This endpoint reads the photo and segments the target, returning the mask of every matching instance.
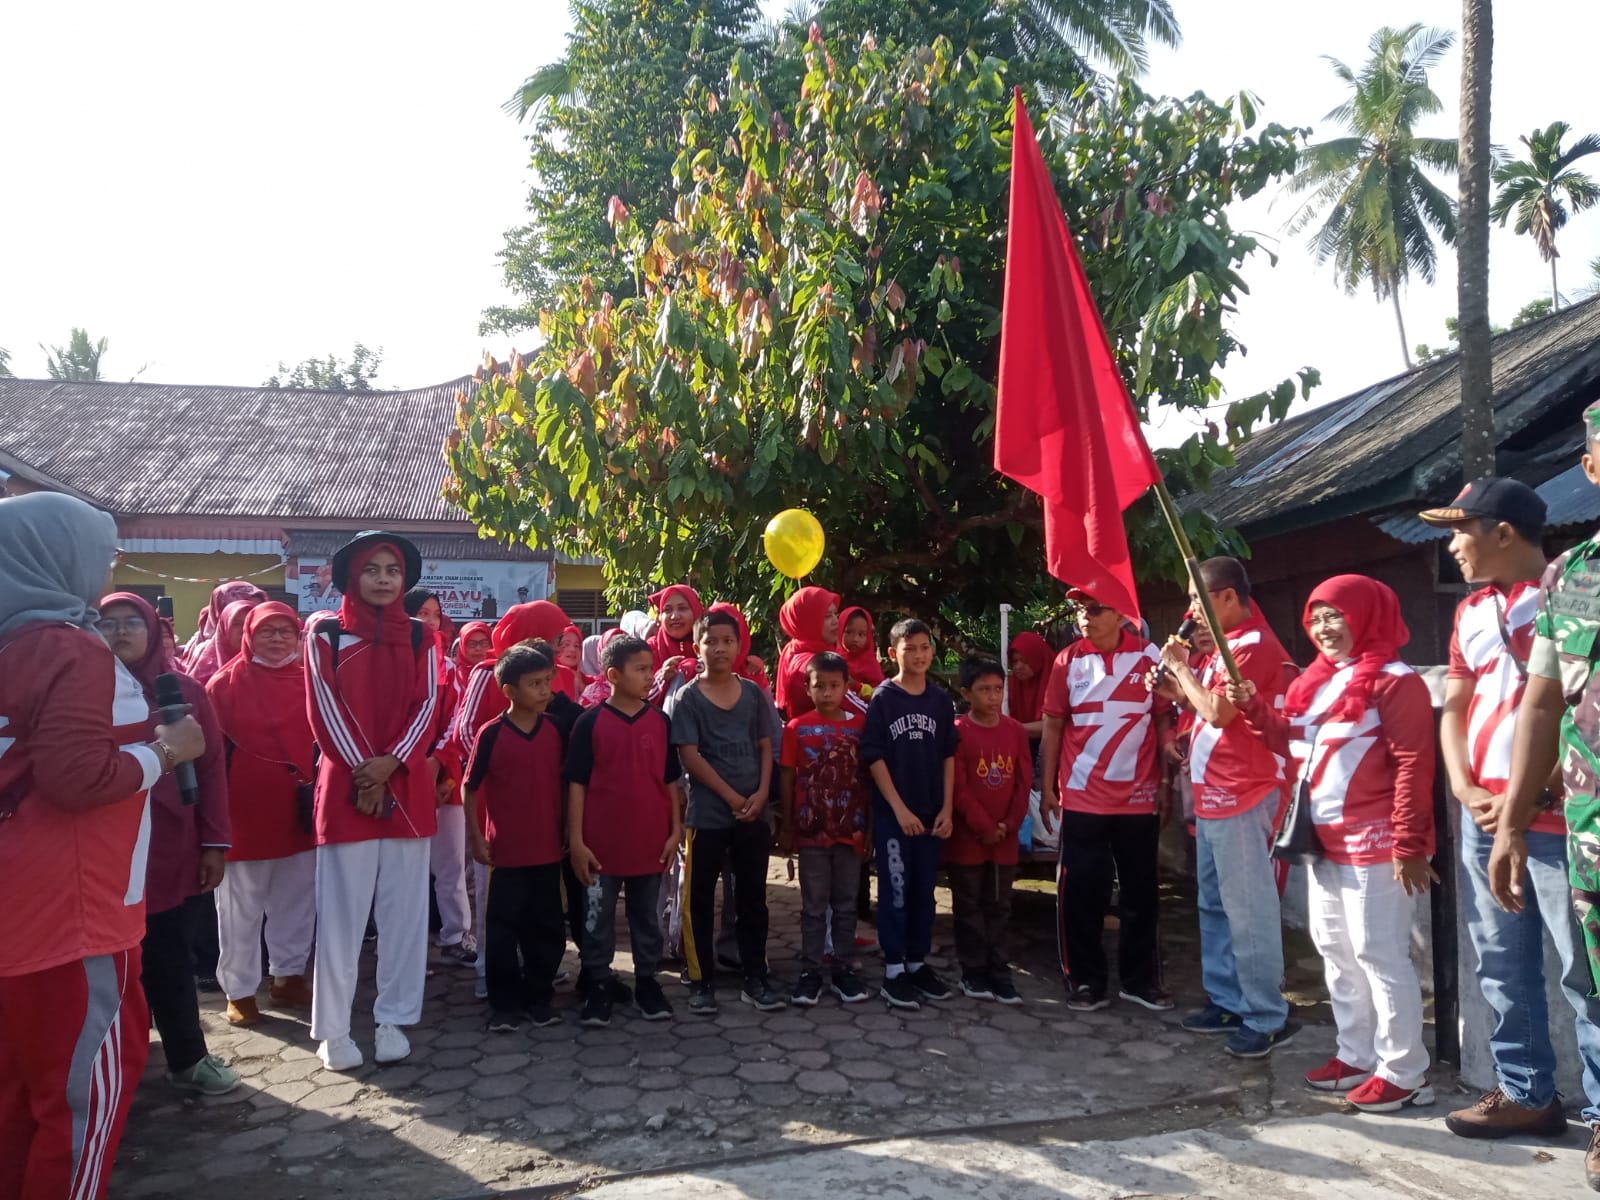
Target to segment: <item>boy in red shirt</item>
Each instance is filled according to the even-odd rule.
[[[801,900],[801,973],[789,1001],[804,1007],[816,1004],[822,989],[821,969],[830,908],[833,944],[841,950],[832,970],[832,991],[844,1004],[865,1001],[867,989],[843,950],[855,937],[861,859],[865,848],[867,800],[865,774],[859,760],[859,742],[866,720],[861,710],[844,705],[850,667],[841,655],[825,652],[813,655],[805,665],[812,711],[787,722],[780,755],[782,815],[781,852],[786,856],[798,847]]]
[[[485,927],[486,980],[491,1013],[488,1030],[512,1032],[521,1028],[524,1010],[534,1026],[549,1026],[561,1020],[551,1007],[554,981],[566,944],[562,893],[563,825],[562,778],[563,738],[559,726],[547,715],[556,663],[542,651],[517,645],[500,657],[495,667],[496,681],[509,703],[508,710],[478,730],[465,782],[464,809],[474,860],[493,869],[489,881]],[[485,813],[481,825],[478,814],[480,803]]]
[[[579,952],[589,992],[580,1023],[597,1028],[609,1025],[616,988],[611,965],[616,949],[615,906],[624,889],[635,975],[634,1003],[645,1020],[669,1020],[673,1013],[655,976],[664,945],[658,907],[664,865],[675,857],[683,831],[674,784],[682,774],[666,715],[646,701],[653,683],[653,657],[649,643],[624,635],[609,642],[602,653],[602,669],[613,690],[607,701],[581,715],[573,729],[567,759],[570,855],[574,872],[586,891],[584,935]]]
[[[1026,730],[1020,722],[1002,713],[1006,682],[1005,671],[998,661],[983,658],[963,660],[960,671],[961,693],[970,711],[956,720],[959,739],[955,752],[954,822],[942,856],[951,890],[957,955],[962,971],[961,990],[968,997],[1015,1005],[1023,1002],[1013,983],[1007,951],[1007,930],[1018,857],[1018,830],[1027,813],[1032,782],[1032,754]]]

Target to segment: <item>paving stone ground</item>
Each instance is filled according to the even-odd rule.
[[[1165,1105],[1257,1080],[1262,1067],[1229,1059],[1216,1039],[1193,1037],[1176,1027],[1184,1005],[1200,1001],[1193,902],[1178,893],[1167,894],[1163,931],[1169,985],[1181,1002],[1178,1013],[1154,1014],[1126,1002],[1086,1015],[1065,1010],[1054,945],[1052,888],[1038,882],[1018,886],[1012,951],[1025,1006],[1011,1008],[959,997],[912,1012],[889,1011],[879,999],[844,1007],[827,994],[817,1007],[762,1015],[739,1002],[735,981],[725,978],[716,1019],[690,1018],[676,974],[663,974],[677,1019],[654,1024],[620,1008],[609,1030],[581,1030],[570,985],[557,991],[561,1025],[512,1034],[484,1032],[485,1005],[473,997],[473,971],[437,962],[409,1060],[381,1067],[371,1064],[372,952],[365,951],[353,1033],[369,1062],[350,1075],[327,1073],[315,1057],[305,1014],[271,1011],[262,992],[263,1024],[244,1032],[227,1026],[219,997],[201,997],[209,1043],[246,1081],[233,1095],[185,1100],[167,1086],[157,1038],[115,1169],[115,1195],[127,1198],[225,1196],[227,1200],[277,1200],[344,1195],[419,1200],[524,1188],[576,1186],[624,1171],[709,1165],[764,1151],[1090,1116]],[[781,983],[798,974],[798,890],[775,860],[769,884],[771,965]],[[1318,960],[1303,943],[1291,944],[1290,988],[1305,1020],[1325,1025]],[[933,963],[955,982],[948,893],[941,888]],[[628,978],[625,926],[621,926],[618,970]],[[879,963],[868,954],[863,971],[876,990]],[[1304,1037],[1331,1046],[1331,1030],[1316,1027]],[[577,974],[570,949],[564,967]]]

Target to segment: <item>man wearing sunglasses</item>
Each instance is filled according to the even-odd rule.
[[[1271,835],[1285,789],[1282,760],[1223,693],[1229,678],[1215,654],[1192,669],[1187,646],[1171,641],[1160,653],[1165,676],[1149,675],[1149,686],[1195,714],[1189,761],[1195,802],[1202,974],[1209,1002],[1181,1022],[1190,1033],[1227,1035],[1226,1050],[1237,1057],[1264,1057],[1293,1037],[1300,1027],[1288,1021],[1288,1006],[1281,993],[1283,958],[1279,897],[1269,851]],[[1200,574],[1243,680],[1254,684],[1256,695],[1281,706],[1288,656],[1251,600],[1248,576],[1238,559],[1220,556],[1201,563]],[[1199,597],[1190,581],[1191,612],[1200,612]]]

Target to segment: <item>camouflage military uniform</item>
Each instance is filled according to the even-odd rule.
[[[1590,996],[1600,993],[1600,668],[1600,539],[1598,535],[1568,551],[1549,566],[1541,582],[1543,597],[1535,625],[1535,643],[1528,666],[1530,674],[1560,681],[1567,707],[1561,723],[1560,754],[1568,829],[1569,880],[1574,910],[1584,935],[1591,973]]]

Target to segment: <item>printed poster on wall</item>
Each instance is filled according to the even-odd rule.
[[[424,560],[420,585],[435,593],[445,613],[455,620],[496,619],[514,604],[549,598],[551,583],[550,563],[535,562]],[[302,615],[338,609],[342,595],[332,585],[330,559],[302,556],[291,561],[286,573],[286,590],[297,597],[297,609]]]

